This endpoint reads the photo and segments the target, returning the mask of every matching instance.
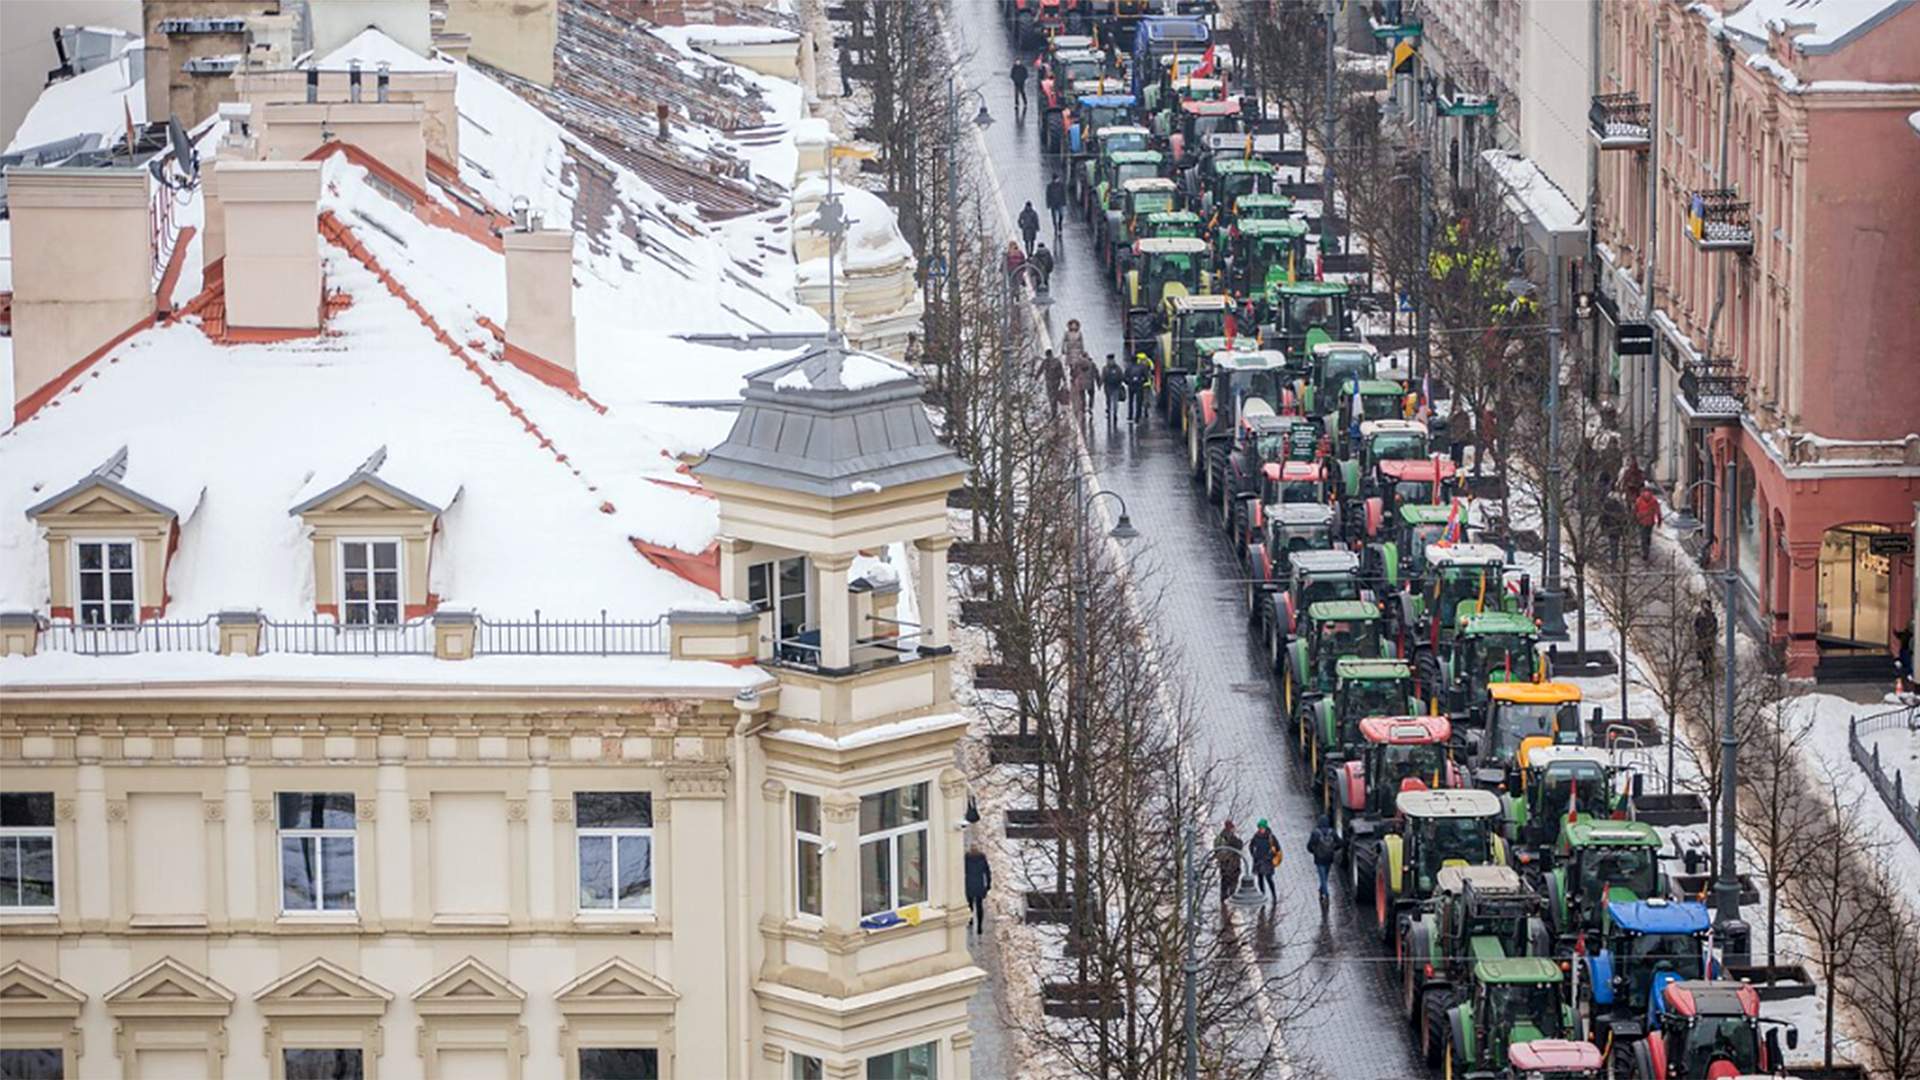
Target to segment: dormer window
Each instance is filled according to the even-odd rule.
[[[341,622],[348,626],[375,626],[396,625],[402,620],[404,591],[402,587],[401,542],[396,539],[342,540],[338,542],[341,572]]]
[[[92,627],[122,627],[134,625],[138,620],[135,543],[132,539],[78,540],[72,544],[77,578],[75,592],[77,622]]]

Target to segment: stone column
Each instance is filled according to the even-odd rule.
[[[557,874],[556,852],[557,829],[553,813],[554,805],[550,769],[543,761],[529,766],[526,817],[527,839],[527,873],[535,884],[529,891],[528,918],[536,925],[555,920],[557,913],[557,893],[551,878]],[[540,738],[534,756],[543,756],[546,750],[545,739]]]
[[[225,767],[224,804],[225,895],[228,917],[236,930],[243,930],[260,919],[255,882],[257,878],[253,830],[259,826],[253,821],[250,766],[242,759]],[[243,749],[245,739],[235,739]]]
[[[724,822],[729,775],[725,765],[670,766],[667,777],[667,796],[670,803],[670,846],[674,963],[674,985],[680,996],[675,1025],[676,1074],[720,1077],[734,1074],[729,1062],[729,1008],[727,948],[726,855],[730,848]]]
[[[844,669],[850,665],[852,633],[850,596],[848,592],[848,573],[852,560],[852,555],[830,554],[813,556],[811,560],[817,573],[818,589],[818,609],[822,651],[819,664],[828,669]]]
[[[1786,655],[1788,674],[1798,678],[1810,677],[1819,658],[1819,648],[1816,640],[1818,563],[1821,541],[1817,536],[1811,540],[1790,540],[1788,544],[1790,571],[1788,602],[1788,639]]]
[[[378,915],[387,926],[406,926],[417,918],[423,920],[431,915],[430,911],[415,912],[415,884],[425,876],[416,873],[414,844],[415,824],[411,819],[404,760],[405,736],[382,736],[377,769],[376,819],[375,830],[379,838],[379,872],[384,882]]]
[[[857,927],[861,916],[859,848],[859,797],[837,791],[822,797],[822,827],[827,849],[823,859],[823,911],[828,947],[828,975],[843,985],[855,976],[853,954],[833,947],[836,942],[852,943],[861,932]]]
[[[942,535],[916,540],[914,545],[920,556],[915,582],[918,617],[921,627],[919,643],[921,651],[944,651],[949,648],[948,551],[954,541],[951,535]]]
[[[84,736],[76,742],[94,742],[90,759],[83,746],[81,763],[76,771],[76,813],[77,859],[80,881],[76,883],[80,919],[84,930],[97,932],[104,929],[111,916],[110,899],[117,887],[110,869],[111,863],[108,842],[108,816],[103,770],[98,761],[98,737]],[[124,896],[126,883],[120,882],[117,892]]]

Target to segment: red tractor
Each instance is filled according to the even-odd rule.
[[[1665,983],[1657,999],[1658,1025],[1643,1039],[1632,1045],[1633,1076],[1645,1080],[1726,1080],[1747,1075],[1775,1073],[1785,1068],[1779,1033],[1784,1029],[1786,1050],[1797,1047],[1798,1031],[1792,1024],[1759,1018],[1760,994],[1750,983],[1725,980],[1677,980]]]

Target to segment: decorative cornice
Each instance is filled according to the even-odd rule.
[[[412,822],[427,822],[431,820],[432,799],[412,799],[409,803],[409,817]]]
[[[727,792],[731,769],[724,765],[675,765],[667,769],[667,799],[694,798],[724,798]]]
[[[844,823],[855,820],[859,814],[860,802],[859,797],[843,794],[832,794],[822,799],[822,812],[827,821]]]
[[[787,787],[782,781],[770,779],[764,782],[761,787],[763,798],[770,803],[779,803],[783,801],[787,793]]]
[[[225,805],[223,799],[208,799],[203,801],[203,815],[206,822],[212,823],[223,822],[225,818]]]

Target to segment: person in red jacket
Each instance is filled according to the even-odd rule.
[[[1640,535],[1642,558],[1644,562],[1650,559],[1652,529],[1661,522],[1661,511],[1659,503],[1651,486],[1643,486],[1633,504],[1633,513]]]

